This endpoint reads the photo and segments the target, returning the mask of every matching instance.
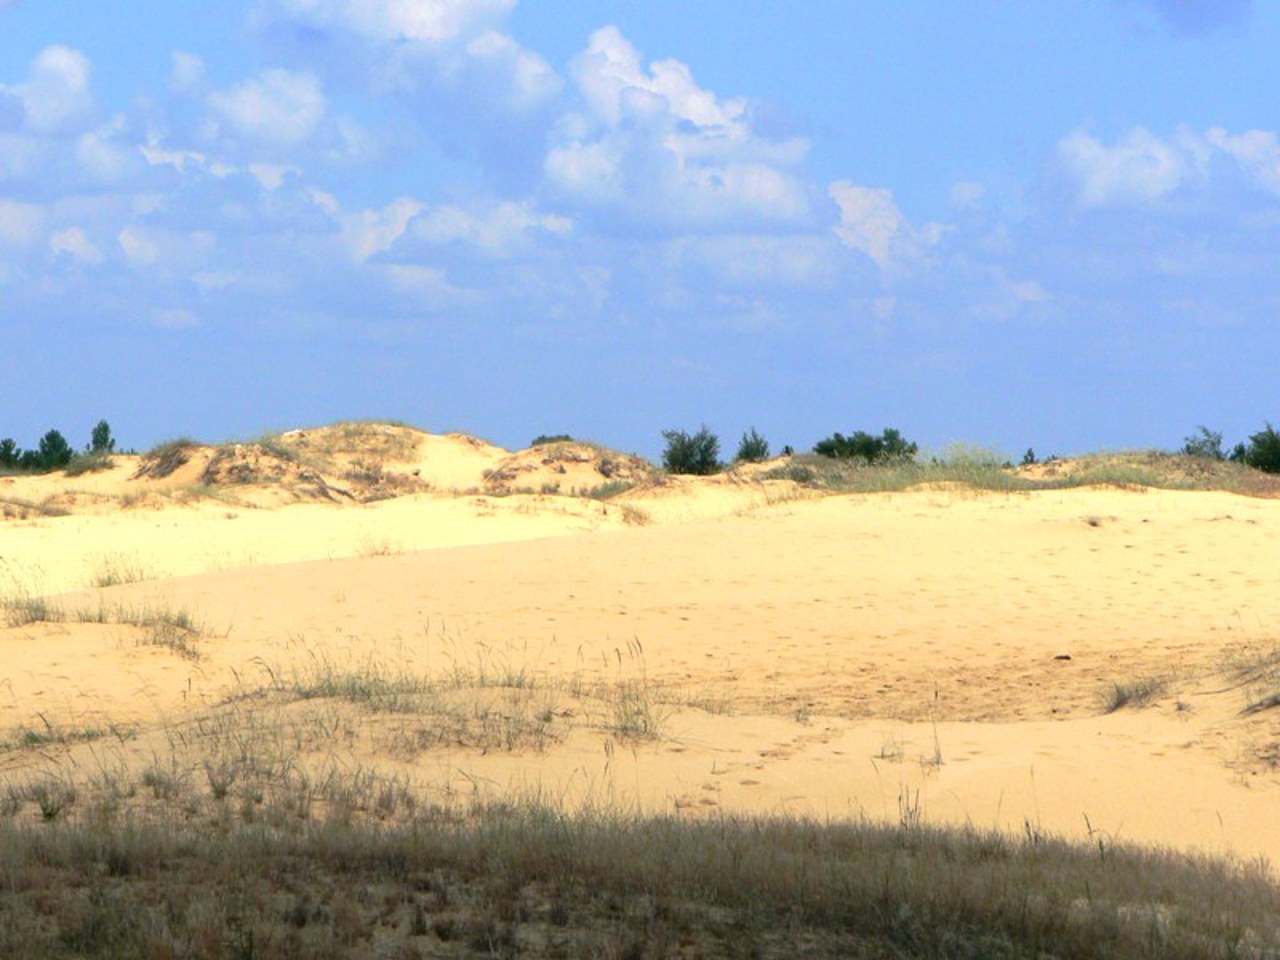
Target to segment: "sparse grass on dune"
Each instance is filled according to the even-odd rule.
[[[1280,644],[1275,643],[1233,650],[1227,658],[1226,669],[1235,681],[1243,686],[1246,696],[1246,705],[1243,712],[1247,714],[1256,714],[1280,706]]]
[[[201,653],[191,642],[206,634],[205,626],[188,609],[157,605],[129,606],[122,604],[109,604],[100,596],[97,606],[82,606],[69,613],[62,604],[48,598],[19,591],[0,598],[0,610],[4,614],[4,626],[19,627],[42,623],[63,623],[68,622],[114,624],[140,628],[143,632],[137,645],[162,647],[187,659],[200,659]]]
[[[1124,708],[1145,706],[1167,691],[1168,683],[1166,679],[1159,677],[1149,677],[1131,681],[1113,683],[1111,688],[1104,696],[1104,712],[1112,713]]]
[[[90,578],[90,585],[99,588],[104,588],[151,579],[153,574],[149,568],[137,555],[120,552],[110,552],[93,559],[93,571]]]
[[[874,464],[807,454],[797,456],[761,474],[764,479],[785,479],[835,493],[899,492],[921,484],[956,483],[978,490],[1011,492],[1068,489],[1092,486],[1110,486],[1131,489],[1216,490],[1250,496],[1280,496],[1280,479],[1236,463],[1211,461],[1192,456],[1151,451],[1089,455],[1042,465],[1036,477],[1014,469],[992,454],[964,449],[930,460],[903,459]]]
[[[0,598],[0,610],[4,610],[4,624],[11,627],[20,627],[35,623],[61,621],[65,616],[60,606],[46,597],[35,595],[23,590],[18,590]]]
[[[69,515],[70,511],[54,502],[52,497],[47,497],[40,501],[34,501],[25,498],[9,496],[0,496],[0,519],[12,519],[23,520],[33,518],[55,518]]]
[[[627,741],[658,739],[670,708],[645,673],[643,650],[637,640],[615,650],[616,678],[585,683],[579,678],[550,677],[510,654],[481,646],[470,656],[450,654],[431,671],[391,665],[382,660],[345,661],[321,651],[309,651],[303,660],[284,667],[258,662],[269,680],[263,688],[246,687],[235,696],[250,699],[262,693],[299,701],[335,700],[358,705],[373,714],[399,715],[400,723],[378,725],[380,737],[393,742],[396,754],[415,754],[440,744],[485,750],[543,749],[566,738],[576,724]]]
[[[1106,845],[1069,845],[1029,832],[1021,841],[978,831],[746,818],[704,821],[631,817],[588,810],[571,814],[528,802],[458,810],[407,801],[396,785],[370,778],[348,785],[366,817],[318,817],[306,809],[265,819],[227,801],[211,805],[212,821],[121,816],[104,807],[90,823],[62,823],[65,808],[82,800],[69,785],[49,777],[10,791],[0,839],[0,954],[11,960],[83,957],[417,957],[449,955],[654,957],[675,955],[1044,958],[1212,958],[1273,956],[1280,943],[1280,893],[1261,868]],[[158,775],[153,781],[162,791],[187,789]]]
[[[921,484],[951,483],[967,485],[975,489],[998,491],[1020,491],[1037,489],[1037,484],[997,464],[978,460],[949,463],[929,463],[910,460],[899,460],[878,464],[867,464],[814,455],[802,455],[762,473],[762,479],[783,479],[837,493],[866,493],[899,492]]]

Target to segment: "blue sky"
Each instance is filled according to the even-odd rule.
[[[214,440],[347,418],[396,417],[434,431],[464,430],[516,448],[538,434],[566,432],[656,456],[664,428],[713,428],[730,452],[747,427],[802,450],[830,433],[895,426],[928,448],[959,440],[1042,454],[1135,446],[1175,447],[1202,422],[1237,440],[1280,418],[1280,5],[1240,0],[960,0],[956,2],[561,0],[178,0],[162,4],[0,0],[0,330],[7,370],[0,380],[0,433],[30,447],[53,425],[79,445],[103,416],[123,443],[140,447],[183,433]]]

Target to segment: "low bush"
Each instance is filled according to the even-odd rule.
[[[683,431],[672,430],[662,431],[667,443],[663,456],[664,467],[669,473],[691,475],[712,475],[720,469],[719,456],[719,438],[704,426],[695,434],[691,435]]]
[[[897,429],[886,428],[879,437],[858,430],[847,438],[838,432],[814,445],[814,453],[837,459],[858,459],[870,463],[881,463],[896,460],[911,460],[918,451],[918,445],[905,439]]]
[[[738,462],[759,463],[769,458],[769,443],[752,427],[749,432],[743,434],[735,459]]]
[[[1251,436],[1248,444],[1244,446],[1242,460],[1250,467],[1270,473],[1280,473],[1280,433],[1268,422],[1263,430]]]
[[[1222,448],[1223,434],[1202,425],[1197,428],[1197,432],[1185,439],[1182,452],[1187,455],[1212,460],[1221,461],[1226,459],[1226,455]]]

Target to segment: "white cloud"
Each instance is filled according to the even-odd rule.
[[[1268,131],[1252,130],[1240,135],[1231,135],[1221,128],[1211,128],[1206,135],[1207,142],[1235,160],[1253,182],[1270,192],[1280,194],[1280,144],[1275,133]]]
[[[840,181],[830,185],[829,194],[839,207],[841,216],[839,225],[835,229],[836,235],[847,245],[862,252],[873,259],[882,269],[889,269],[894,253],[905,247],[914,248],[910,227],[893,199],[892,191],[887,189],[862,187],[847,181]]]
[[[531,202],[505,202],[481,213],[450,205],[439,207],[417,218],[410,229],[414,237],[429,244],[464,243],[490,255],[507,256],[532,234],[539,232],[563,237],[571,233],[573,226],[571,219],[553,214],[538,214]]]
[[[491,77],[490,87],[500,92],[508,106],[518,110],[525,110],[538,106],[560,91],[562,80],[541,56],[522,47],[508,36],[490,30],[467,42],[465,52],[473,72]]]
[[[214,112],[241,134],[259,142],[281,146],[296,146],[309,137],[316,129],[325,113],[326,101],[320,82],[314,75],[280,69],[267,69],[228,90],[214,92],[207,101]]]
[[[357,262],[362,262],[389,249],[404,234],[409,223],[424,207],[421,203],[410,198],[400,198],[380,210],[366,210],[343,218],[342,233],[352,256]]]
[[[595,114],[612,126],[618,125],[626,112],[626,100],[636,92],[648,92],[663,99],[673,116],[702,128],[713,127],[744,136],[747,130],[743,121],[747,103],[742,99],[718,100],[714,94],[699,87],[687,65],[672,59],[655,62],[646,74],[639,53],[614,25],[593,32],[586,51],[577,59],[576,72],[580,90]]]
[[[49,244],[51,251],[56,254],[64,254],[81,261],[92,264],[100,264],[103,260],[103,256],[100,250],[90,241],[85,231],[79,227],[71,227],[51,235]]]
[[[1194,172],[1190,154],[1177,144],[1155,136],[1144,128],[1135,128],[1115,145],[1109,147],[1083,131],[1074,132],[1059,143],[1058,152],[1062,163],[1078,184],[1080,202],[1087,207],[1132,203],[1149,203],[1169,194]]]
[[[94,180],[101,182],[115,182],[128,175],[138,164],[136,148],[124,139],[123,121],[118,118],[108,124],[80,135],[76,143],[75,155],[81,166]]]
[[[126,227],[119,232],[117,239],[120,246],[128,259],[135,264],[144,265],[151,265],[159,259],[160,253],[160,248],[156,240],[144,231],[134,227]]]
[[[1221,128],[1212,128],[1202,134],[1184,128],[1164,139],[1143,128],[1135,128],[1110,147],[1087,133],[1076,131],[1058,143],[1058,160],[1076,188],[1077,201],[1084,207],[1150,206],[1181,191],[1214,187],[1229,190],[1234,186],[1280,194],[1280,142],[1273,131],[1254,130],[1234,135]]]
[[[45,219],[45,210],[40,206],[0,198],[0,243],[16,246],[25,246],[35,243],[39,238]]]
[[[517,0],[277,0],[267,6],[269,14],[317,28],[339,28],[351,31],[375,42],[415,41],[441,43],[479,32],[503,20],[516,4]]]
[[[26,127],[40,134],[55,134],[80,128],[93,113],[94,101],[90,88],[91,63],[83,53],[63,45],[55,45],[46,48],[36,57],[28,80],[9,89],[23,102]]]
[[[549,182],[566,200],[598,210],[602,215],[682,230],[711,229],[771,228],[803,222],[811,213],[808,185],[791,170],[804,159],[809,145],[801,139],[771,141],[758,135],[749,122],[746,100],[723,99],[698,86],[688,66],[670,59],[645,67],[638,52],[614,26],[594,32],[587,50],[575,61],[574,76],[585,111],[562,118],[542,167]]]

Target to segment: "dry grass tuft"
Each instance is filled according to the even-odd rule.
[[[1146,706],[1168,690],[1168,682],[1165,678],[1149,677],[1127,682],[1115,682],[1107,693],[1103,697],[1103,705],[1105,713],[1112,713],[1124,708]]]

